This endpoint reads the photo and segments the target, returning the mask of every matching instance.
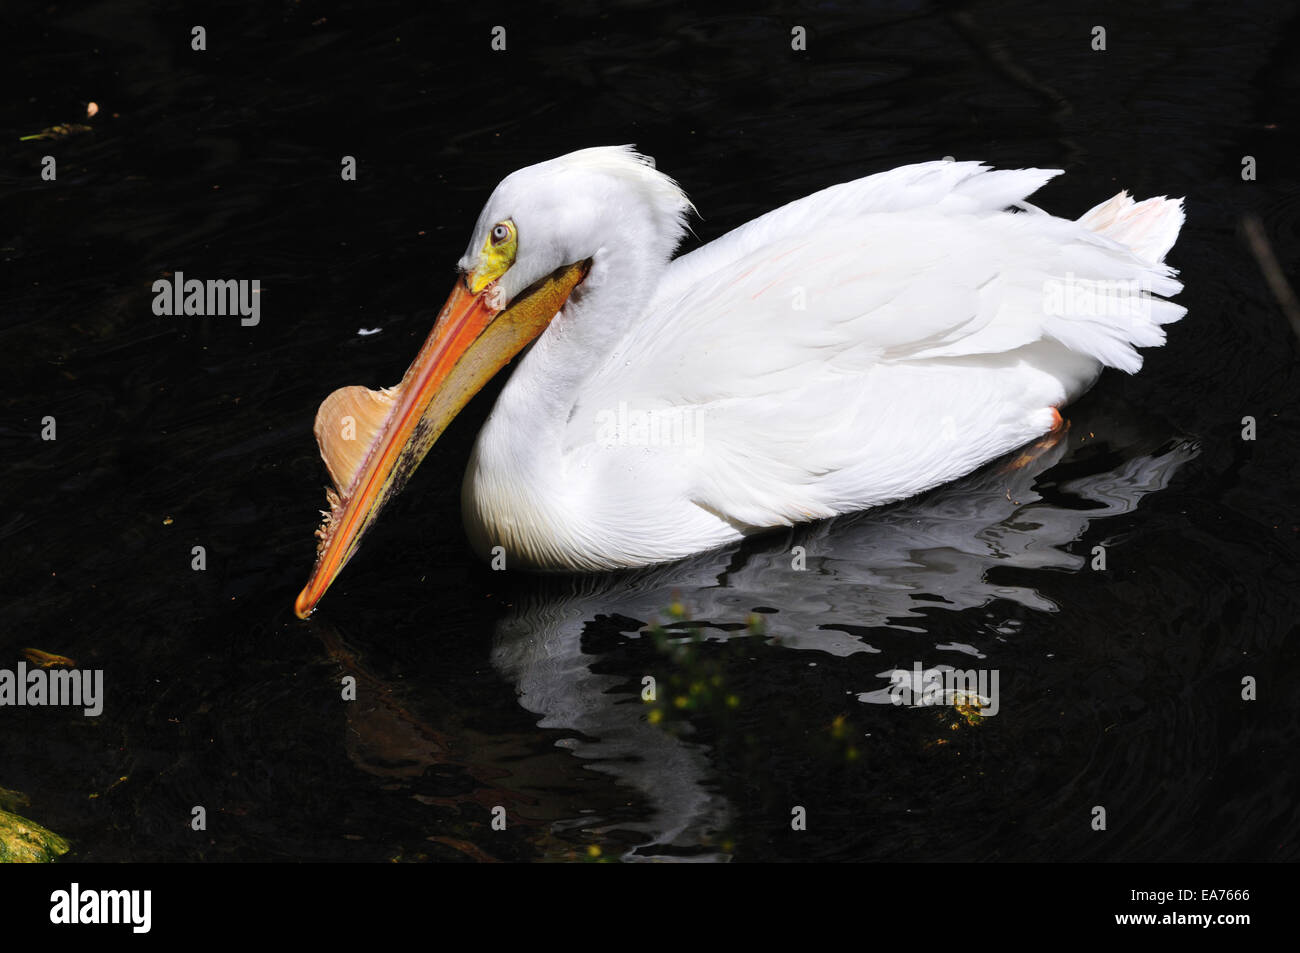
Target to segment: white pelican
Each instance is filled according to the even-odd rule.
[[[333,483],[313,574],[295,603],[296,615],[306,618],[351,556],[384,503],[401,487],[450,421],[487,380],[530,344],[480,433],[464,478],[461,509],[470,541],[480,556],[503,555],[510,566],[548,570],[607,570],[675,560],[762,530],[890,503],[943,484],[1062,425],[1058,409],[1090,387],[1104,365],[1134,372],[1142,365],[1136,347],[1157,346],[1186,309],[1160,298],[1182,288],[1164,259],[1183,223],[1182,201],[1156,197],[1137,204],[1123,192],[1073,221],[1050,216],[1023,201],[1060,170],[991,170],[977,162],[939,161],[910,165],[829,188],[778,209],[674,260],[692,205],[677,184],[629,146],[584,149],[514,172],[498,185],[478,218],[455,285],[426,342],[397,388],[345,387],[327,397],[314,429]]]

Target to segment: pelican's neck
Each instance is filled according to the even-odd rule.
[[[594,254],[588,276],[517,366],[478,437],[462,485],[462,513],[472,546],[486,559],[499,545],[526,565],[566,564],[561,552],[576,551],[562,540],[583,532],[587,521],[583,506],[601,505],[587,489],[597,474],[582,466],[570,467],[565,447],[592,442],[579,434],[568,435],[568,428],[584,426],[574,411],[585,382],[608,360],[632,322],[638,320],[648,305],[665,265],[607,245]]]
[[[626,240],[606,242],[593,256],[591,270],[559,313],[520,362],[498,400],[483,434],[487,437],[490,430],[513,436],[516,445],[509,449],[516,463],[537,464],[560,452],[564,442],[564,433],[582,384],[604,364],[629,328],[643,315],[668,263],[646,257],[644,248]]]

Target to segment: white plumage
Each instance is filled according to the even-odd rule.
[[[1135,203],[1123,192],[1073,222],[1050,216],[1023,201],[1057,170],[992,171],[974,162],[933,162],[907,166],[830,188],[775,210],[670,263],[691,205],[674,183],[627,147],[585,150],[516,172],[501,183],[486,206],[461,267],[470,273],[493,223],[512,218],[519,231],[519,258],[499,282],[509,298],[562,264],[591,258],[591,272],[514,370],[476,444],[462,487],[465,527],[480,554],[503,546],[511,564],[546,569],[610,569],[681,558],[761,529],[889,503],[953,479],[1051,430],[1060,408],[1088,388],[1104,365],[1134,373],[1142,363],[1136,347],[1156,346],[1185,309],[1159,298],[1181,289],[1163,260],[1184,221],[1180,199]]]

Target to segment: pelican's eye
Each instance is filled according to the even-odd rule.
[[[493,226],[479,254],[478,267],[468,278],[467,284],[472,292],[476,294],[507,271],[514,263],[517,252],[517,233],[513,221],[506,219]]]

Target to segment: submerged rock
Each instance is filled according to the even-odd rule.
[[[69,841],[34,822],[0,807],[0,863],[33,863],[52,862],[70,849]]]

